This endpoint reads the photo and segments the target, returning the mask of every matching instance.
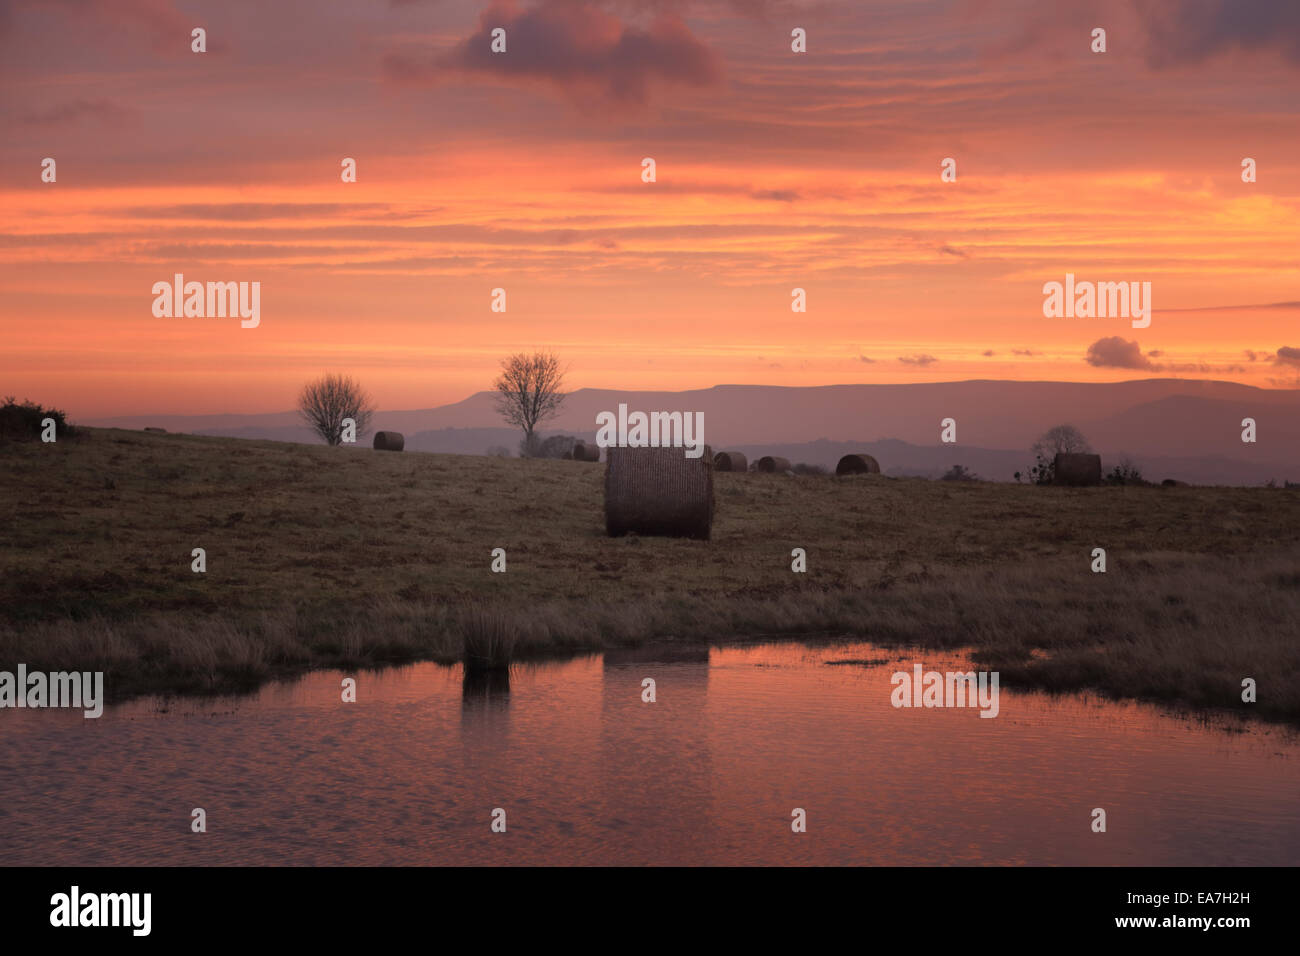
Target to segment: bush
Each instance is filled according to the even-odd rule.
[[[1015,472],[1014,477],[1017,482],[1025,481],[1033,484],[1044,485],[1051,485],[1054,479],[1054,458],[1048,459],[1039,454],[1037,458],[1037,463],[1033,466],[1022,476],[1022,472]]]
[[[566,453],[571,454],[577,441],[576,437],[565,435],[552,435],[541,441],[534,441],[533,454],[529,457],[556,459],[563,458]]]
[[[56,438],[73,437],[76,433],[76,429],[67,423],[65,413],[60,410],[51,408],[47,409],[29,400],[19,404],[13,396],[7,396],[0,408],[0,438],[19,440],[32,440],[39,439],[43,430],[42,421],[47,418],[53,419],[56,424]]]
[[[511,453],[508,448],[499,445],[490,447],[486,450],[486,455],[490,457],[507,458],[511,457]]]
[[[799,463],[792,466],[792,471],[797,475],[825,475],[829,474],[829,469],[824,466],[813,464]]]
[[[972,472],[962,465],[956,464],[947,472],[941,476],[941,480],[948,481],[976,481],[980,480],[978,475]]]
[[[1144,479],[1139,468],[1128,458],[1122,458],[1119,464],[1114,467],[1112,471],[1103,477],[1103,484],[1115,485],[1147,486],[1153,484]]]

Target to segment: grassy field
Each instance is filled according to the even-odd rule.
[[[153,690],[228,690],[313,667],[461,659],[466,622],[490,615],[513,634],[520,657],[663,640],[724,642],[761,637],[845,637],[926,648],[971,647],[980,666],[1001,670],[1004,686],[1094,690],[1300,723],[1300,494],[1296,490],[1120,487],[1073,489],[908,479],[718,474],[713,540],[604,537],[600,464],[383,452],[84,428],[83,439],[0,444],[0,668],[103,669],[115,697]],[[1241,678],[1257,679],[1259,703],[1240,704]],[[791,548],[807,549],[808,573],[791,573]],[[1090,572],[1092,548],[1106,548],[1108,573]],[[507,550],[507,573],[491,573],[491,551]],[[191,551],[206,549],[207,574],[191,572]]]

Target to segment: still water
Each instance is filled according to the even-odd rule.
[[[0,864],[116,865],[121,864],[1081,864],[1296,865],[1300,857],[1300,739],[1292,732],[1250,724],[1209,726],[1147,706],[1002,690],[998,717],[981,719],[975,709],[893,709],[890,676],[920,660],[928,669],[956,669],[958,659],[885,650],[858,643],[818,646],[784,643],[686,652],[652,648],[518,668],[502,681],[465,683],[460,669],[427,664],[356,674],[320,672],[239,698],[134,701],[107,709],[99,721],[60,711],[0,711]],[[357,703],[340,702],[341,679],[357,677]],[[194,807],[206,809],[207,833],[189,829]],[[807,833],[791,832],[791,811],[806,810]],[[1107,833],[1091,832],[1095,807],[1107,810]],[[656,680],[657,702],[642,703],[642,679]],[[506,810],[506,833],[491,832],[493,808]]]

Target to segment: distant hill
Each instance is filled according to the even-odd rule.
[[[961,464],[984,480],[1012,481],[1016,472],[1026,473],[1034,462],[1030,452],[942,445],[918,446],[892,439],[876,442],[833,442],[824,439],[808,443],[727,446],[727,450],[741,450],[751,462],[764,455],[782,456],[794,463],[821,465],[832,470],[843,455],[858,452],[870,453],[878,460],[885,474],[900,477],[913,476],[939,478],[956,464]],[[1280,485],[1289,476],[1300,474],[1300,469],[1278,463],[1239,461],[1226,458],[1165,456],[1103,451],[1101,453],[1105,471],[1109,470],[1123,458],[1130,459],[1148,480],[1160,481],[1169,478],[1205,485],[1258,486],[1273,478]]]
[[[1269,478],[1300,480],[1300,390],[1265,390],[1230,382],[1158,379],[1113,383],[967,381],[948,383],[798,387],[727,385],[679,392],[578,389],[569,395],[563,412],[545,430],[594,438],[596,414],[626,403],[630,409],[704,412],[706,441],[712,445],[832,466],[845,450],[866,450],[878,455],[886,472],[937,475],[958,462],[992,479],[1005,480],[1032,463],[1027,450],[1037,436],[1055,424],[1070,423],[1080,428],[1109,464],[1126,452],[1150,475],[1206,483],[1258,484]],[[482,454],[491,446],[518,447],[518,431],[502,427],[491,392],[480,392],[454,404],[428,409],[383,411],[376,414],[373,427],[403,431],[412,450]],[[314,440],[292,411],[258,415],[138,416],[86,421],[88,425],[133,428],[152,426],[201,434],[305,442]],[[957,445],[939,444],[940,421],[948,416],[957,420]],[[1240,442],[1241,419],[1255,418],[1260,440],[1251,446]]]

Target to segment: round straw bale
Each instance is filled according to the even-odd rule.
[[[739,452],[719,452],[714,458],[714,466],[716,471],[725,472],[746,472],[748,468],[748,462],[745,455]]]
[[[393,431],[377,431],[374,436],[373,445],[374,449],[380,450],[401,451],[404,449],[404,437],[401,433]]]
[[[757,461],[757,469],[759,472],[772,473],[783,473],[791,470],[791,464],[788,459],[782,457],[768,456],[764,456]]]
[[[1082,453],[1056,453],[1054,460],[1054,483],[1061,485],[1080,486],[1099,485],[1101,481],[1101,461],[1099,455]]]
[[[836,475],[871,474],[880,474],[880,468],[876,459],[868,454],[849,454],[842,457],[837,464]]]
[[[628,533],[709,539],[714,508],[713,479],[713,459],[711,449],[706,446],[700,458],[688,458],[683,447],[608,447],[606,457],[605,486],[605,513],[607,534],[612,537]]]
[[[590,462],[598,462],[600,458],[600,447],[594,443],[590,444],[582,441],[577,441],[574,446],[572,456],[574,460]]]
[[[1161,483],[1161,487],[1189,487],[1189,483],[1184,481],[1172,479],[1164,479]]]

